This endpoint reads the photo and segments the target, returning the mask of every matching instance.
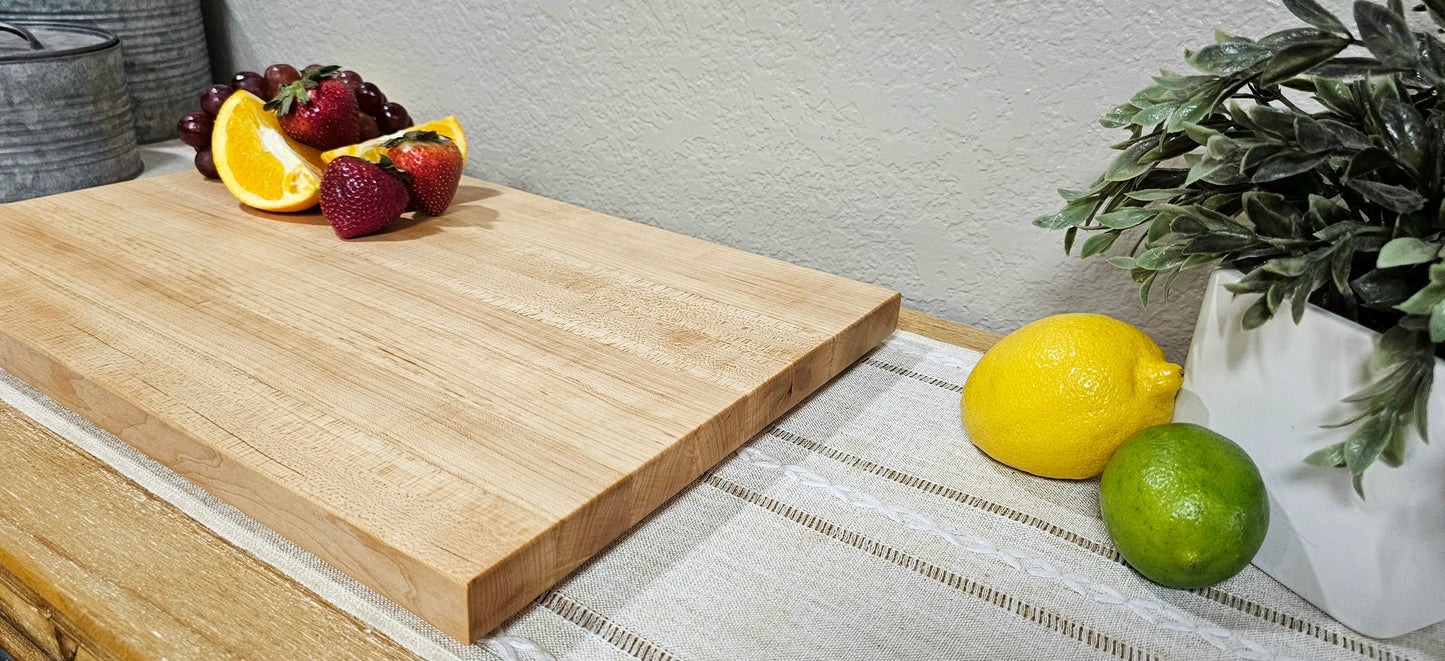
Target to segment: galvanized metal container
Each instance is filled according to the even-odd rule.
[[[69,23],[0,23],[0,203],[121,181],[138,175],[143,168],[134,131],[121,51],[116,35],[97,29]]]
[[[176,124],[181,115],[199,109],[199,95],[212,83],[200,0],[0,0],[0,21],[30,20],[75,22],[112,32],[120,38],[124,53],[127,79],[132,101],[136,135],[142,144],[176,137]]]

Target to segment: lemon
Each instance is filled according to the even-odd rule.
[[[1100,474],[1118,446],[1137,431],[1171,419],[1175,395],[1183,380],[1180,366],[1167,362],[1160,347],[1136,327],[1100,314],[1063,314],[1032,322],[1004,338],[978,362],[963,389],[962,421],[974,445],[1004,464],[1039,476],[1082,480]]]
[[[1269,507],[1266,490],[1257,468],[1243,449],[1225,437],[1194,424],[1166,424],[1140,431],[1119,448],[1105,470],[1100,483],[1100,508],[1108,533],[1125,560],[1145,577],[1163,585],[1179,588],[1203,587],[1227,579],[1245,567],[1259,550],[1268,529]]]

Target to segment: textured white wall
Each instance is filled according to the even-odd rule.
[[[1100,311],[1139,324],[1180,360],[1193,330],[1202,277],[1181,278],[1172,297],[1143,310],[1127,274],[1100,261],[1063,257],[1060,235],[1033,228],[1029,220],[1058,207],[1055,187],[1082,187],[1102,170],[1117,132],[1100,129],[1094,120],[1111,106],[1124,101],[1159,68],[1183,69],[1182,49],[1210,44],[1214,27],[1254,36],[1296,24],[1276,0],[1222,0],[1189,4],[1170,0],[930,0],[781,2],[776,0],[405,2],[397,0],[213,0],[206,9],[218,77],[238,69],[261,70],[273,62],[341,64],[376,82],[419,121],[457,113],[473,145],[467,173],[583,206],[899,290],[908,306],[1004,333],[1041,316],[1068,311]],[[1325,2],[1351,24],[1346,2]]]

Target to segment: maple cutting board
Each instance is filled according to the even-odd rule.
[[[407,219],[387,234],[340,241],[317,212],[278,216],[241,207],[221,185],[185,172],[0,206],[0,366],[450,634],[469,643],[488,632],[882,340],[896,325],[899,294],[488,183],[465,178],[453,208],[441,218]]]

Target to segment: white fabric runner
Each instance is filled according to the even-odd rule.
[[[1123,565],[1097,515],[1097,481],[1067,482],[1033,477],[997,464],[972,447],[959,424],[959,391],[980,353],[901,332],[756,438],[480,644],[462,645],[159,464],[0,371],[1,398],[244,549],[425,659],[577,660],[932,659],[1445,659],[1445,624],[1387,641],[1364,638],[1329,618],[1252,567],[1214,588],[1186,591],[1154,586]]]

